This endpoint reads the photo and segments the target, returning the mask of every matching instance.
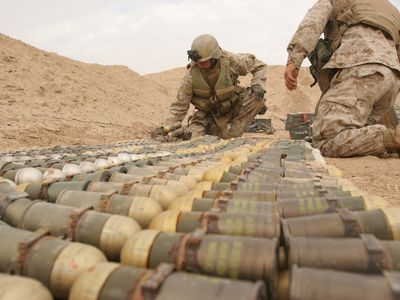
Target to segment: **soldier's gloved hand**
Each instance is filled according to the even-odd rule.
[[[258,111],[258,115],[262,115],[266,113],[268,109],[266,105],[264,103],[263,105],[259,112]]]
[[[163,142],[168,142],[166,143],[172,142],[176,142],[180,140],[179,138],[171,135],[167,135],[163,137]]]
[[[174,137],[179,140],[188,140],[191,138],[192,134],[188,129],[184,127],[181,127],[168,133],[167,136]]]
[[[250,87],[251,93],[255,95],[257,99],[263,99],[266,92],[263,87],[259,84],[255,84]]]
[[[162,136],[164,136],[165,135],[162,129],[160,128],[162,127],[158,127],[154,129],[151,133],[151,138],[155,139],[156,138]]]
[[[183,139],[181,140],[187,141],[185,140],[190,140],[192,136],[192,132],[186,128],[184,126],[183,130],[184,128],[184,132],[181,137]]]

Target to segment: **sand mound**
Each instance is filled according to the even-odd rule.
[[[27,147],[36,145],[49,146],[60,144],[95,144],[143,136],[157,123],[167,106],[168,92],[163,86],[136,73],[124,66],[105,66],[79,62],[51,53],[45,52],[0,34],[0,99],[2,107],[2,121],[0,125],[1,138],[0,149]]]

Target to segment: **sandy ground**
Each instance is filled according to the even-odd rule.
[[[0,100],[2,121],[0,125],[0,149],[6,149],[35,146],[50,146],[60,144],[96,144],[141,137],[155,125],[168,105],[168,93],[162,85],[143,77],[124,66],[104,66],[79,62],[51,53],[47,53],[0,34]]]
[[[150,132],[161,120],[170,103],[175,99],[179,84],[186,70],[184,66],[163,72],[142,76],[124,66],[106,66],[84,63],[41,50],[0,34],[0,99],[1,111],[0,134],[0,150],[5,151],[10,149],[27,148],[34,146],[44,146],[88,144],[100,144],[129,139],[148,137]],[[337,167],[343,171],[345,176],[361,188],[372,194],[383,196],[394,204],[400,204],[400,159],[381,159],[374,157],[362,157],[345,159],[327,159],[328,163]],[[290,112],[312,112],[319,97],[318,87],[309,88],[312,81],[307,69],[301,70],[298,89],[293,92],[288,92],[283,83],[284,66],[270,66],[268,71],[267,98],[268,111],[263,117],[272,118],[274,127],[278,129],[274,136],[278,138],[287,138],[288,134],[283,129],[284,125],[281,120]],[[249,82],[249,78],[245,77],[241,80],[243,85]]]

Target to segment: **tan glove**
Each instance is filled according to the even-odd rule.
[[[163,136],[165,135],[162,129],[160,128],[162,127],[158,127],[154,129],[151,133],[151,137],[152,139],[156,139],[158,137]]]
[[[178,127],[176,122],[175,124],[168,125],[164,125],[160,127],[155,128],[151,134],[151,138],[158,141],[163,142],[173,142],[181,140],[189,140],[193,134],[186,128],[181,127],[180,122]]]
[[[250,89],[251,93],[255,95],[257,99],[263,99],[266,92],[264,88],[259,84],[255,84],[250,87]]]
[[[192,136],[192,132],[190,132],[187,128],[181,127],[180,127],[168,133],[168,136],[177,138],[183,140],[190,140],[191,136]]]

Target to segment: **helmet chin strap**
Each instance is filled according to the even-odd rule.
[[[217,64],[218,60],[219,59],[216,59],[212,58],[211,61],[211,65],[209,67],[205,68],[200,67],[201,70],[205,71],[214,69]]]

